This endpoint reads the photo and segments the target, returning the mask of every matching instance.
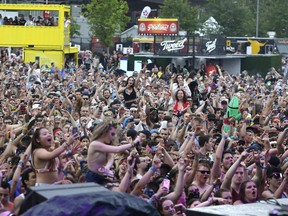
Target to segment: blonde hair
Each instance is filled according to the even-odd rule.
[[[93,141],[98,139],[104,135],[105,135],[109,132],[111,128],[115,128],[116,130],[117,126],[116,122],[112,119],[105,119],[105,121],[100,123],[94,128],[92,138]]]

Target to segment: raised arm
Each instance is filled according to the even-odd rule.
[[[128,188],[131,183],[131,180],[133,176],[133,171],[135,164],[136,159],[135,156],[135,152],[131,151],[131,152],[128,158],[127,159],[128,170],[121,181],[119,186],[117,190],[119,192],[126,192]]]
[[[224,180],[221,186],[221,188],[230,190],[231,186],[231,183],[233,176],[235,173],[240,164],[249,154],[249,153],[245,151],[243,152],[242,152],[240,156],[236,161],[228,170],[224,178]]]
[[[194,153],[194,157],[192,167],[191,172],[187,174],[186,172],[185,180],[186,182],[185,181],[186,186],[190,186],[194,180],[197,170],[197,169],[199,162],[199,149],[194,145],[192,149],[193,153]]]
[[[278,91],[274,90],[271,96],[263,109],[262,114],[267,116],[270,112],[273,105],[273,103],[275,99],[276,95],[277,97],[277,92]]]
[[[161,160],[155,155],[153,159],[152,166],[142,177],[138,182],[133,190],[130,194],[133,195],[138,196],[142,193],[142,189],[150,182],[151,178],[154,174],[156,172],[157,172],[161,165]]]
[[[288,130],[288,128],[285,128],[284,131],[279,134],[277,141],[277,145],[278,153],[280,154],[284,153],[284,148],[283,143],[286,137]]]
[[[211,180],[212,182],[219,178],[221,175],[221,162],[224,150],[225,143],[227,139],[228,138],[226,134],[224,134],[223,133],[222,138],[216,150],[215,157],[213,165],[211,169]]]
[[[98,152],[111,153],[117,153],[122,152],[136,146],[134,145],[140,140],[136,139],[131,143],[118,146],[113,146],[105,144],[102,143],[97,141],[93,141],[90,145],[89,148],[92,148],[92,151]]]
[[[174,191],[173,192],[168,194],[169,195],[164,196],[164,199],[168,199],[172,201],[174,203],[176,203],[179,198],[180,197],[182,193],[184,188],[185,182],[184,176],[187,165],[184,160],[183,158],[180,158],[178,162],[178,175]]]
[[[14,195],[18,181],[20,177],[22,170],[24,169],[27,162],[31,154],[31,143],[27,148],[25,152],[20,157],[20,161],[19,161],[16,169],[13,175],[11,186],[10,193],[10,197],[12,197]]]
[[[74,142],[78,135],[76,134],[72,135],[71,134],[69,141],[66,143],[65,143],[52,151],[53,152],[50,152],[44,149],[40,148],[41,149],[36,149],[37,151],[37,158],[47,161],[53,159],[57,157],[63,152],[69,148],[69,146],[73,145]]]

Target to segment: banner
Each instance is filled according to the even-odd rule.
[[[151,8],[149,6],[145,6],[142,11],[141,14],[140,18],[148,18],[149,15],[151,11]]]
[[[159,18],[155,19],[138,19],[138,34],[141,35],[155,35],[153,34],[162,35],[178,35],[178,19],[162,19]]]

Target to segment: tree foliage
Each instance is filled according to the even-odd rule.
[[[129,22],[130,18],[126,15],[128,11],[128,3],[124,0],[92,0],[91,3],[84,6],[86,10],[83,14],[87,19],[90,26],[90,31],[102,42],[104,46],[108,47],[113,44],[113,37],[117,32],[119,33],[124,30],[125,26]]]
[[[80,25],[78,24],[77,23],[73,18],[71,18],[70,33],[70,37],[73,38],[77,35],[78,36],[80,36]]]
[[[275,31],[276,33],[276,37],[287,37],[288,35],[288,16],[287,11],[288,5],[288,1],[278,0],[260,0],[259,2],[260,7],[259,14],[259,32],[260,36],[267,36],[267,31]]]
[[[223,34],[226,36],[255,36],[255,18],[251,9],[251,0],[209,0],[205,7],[205,19],[211,16],[215,18],[219,25],[223,26]]]
[[[189,34],[193,33],[194,31],[198,30],[199,25],[198,14],[199,9],[200,8],[191,6],[188,0],[164,0],[163,4],[160,8],[160,17],[165,18],[178,18],[180,31],[181,30],[185,30]]]
[[[257,4],[257,0],[207,0],[207,4],[204,6],[205,14],[202,20],[203,21],[212,15],[216,20],[224,29],[223,35],[228,36],[256,36],[256,26]],[[288,1],[278,0],[259,0],[259,24],[258,37],[267,37],[267,31],[276,31],[276,37],[287,37],[288,33],[288,15],[287,13]]]

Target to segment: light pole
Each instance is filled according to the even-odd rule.
[[[259,0],[257,0],[257,4],[256,8],[257,6],[256,11],[256,37],[258,37],[259,23]]]

